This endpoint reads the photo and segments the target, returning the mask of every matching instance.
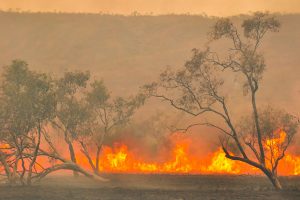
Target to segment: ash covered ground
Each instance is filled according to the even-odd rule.
[[[75,178],[70,176],[52,176],[45,179],[31,187],[13,186],[7,186],[3,184],[0,188],[0,199],[11,200],[104,200],[194,200],[198,200],[247,199],[258,199],[277,200],[281,199],[294,200],[300,199],[300,177],[282,177],[281,181],[284,187],[282,191],[275,191],[272,186],[265,177],[253,176],[234,176],[200,175],[141,175],[115,174],[113,175],[105,175],[111,180],[105,183],[92,180],[82,177]]]

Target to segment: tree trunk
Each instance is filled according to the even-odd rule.
[[[46,169],[41,173],[34,177],[35,178],[39,180],[45,177],[49,174],[56,171],[61,170],[70,170],[78,172],[89,178],[93,178],[93,179],[106,182],[108,179],[98,176],[89,172],[82,168],[78,165],[74,163],[68,162],[66,163],[64,163],[53,166]]]
[[[81,150],[83,154],[84,154],[88,161],[91,167],[96,174],[97,169],[96,171],[96,169],[95,164],[94,164],[92,159],[86,146],[83,141],[78,142],[80,143],[82,148]]]
[[[266,169],[265,169],[261,171],[265,172],[264,173],[269,179],[276,190],[282,190],[282,187],[279,180],[277,175],[273,173]]]
[[[6,160],[6,156],[0,149],[0,161],[3,166],[5,173],[7,177],[8,183],[11,184],[12,184],[12,174],[10,170],[9,166]]]
[[[257,163],[251,160],[242,158],[237,156],[233,156],[229,154],[229,153],[223,145],[223,150],[226,155],[226,159],[227,158],[231,160],[238,161],[245,163],[258,169],[262,171],[269,179],[273,185],[276,190],[281,190],[282,188],[282,187],[278,179],[276,171],[273,172],[260,163]]]
[[[101,146],[99,145],[97,145],[96,155],[95,162],[95,164],[93,161],[84,142],[81,141],[80,143],[82,148],[81,150],[82,152],[88,160],[89,163],[95,174],[99,175],[100,171],[99,168],[100,154],[101,150]]]
[[[38,152],[40,147],[41,139],[41,129],[39,125],[38,129],[38,133],[37,131],[38,135],[38,139],[35,149],[33,153],[33,157],[31,162],[29,166],[27,180],[27,185],[31,185],[31,181],[33,168],[37,159]]]
[[[22,172],[20,176],[20,180],[23,186],[24,184],[25,186],[24,177],[26,172],[26,168],[25,163],[23,156],[23,152],[19,152],[19,155],[21,160]]]
[[[77,162],[76,157],[72,143],[73,142],[68,142],[69,149],[71,161],[76,164]],[[73,171],[73,175],[76,177],[80,176],[79,175],[77,171]]]
[[[282,187],[280,182],[277,176],[273,175],[274,176],[268,177],[272,183],[276,190],[282,190]]]
[[[19,160],[17,157],[14,165],[13,168],[13,170],[11,176],[11,182],[12,184],[16,184],[17,180],[18,176],[17,178],[18,174],[17,176],[17,169],[19,161]]]
[[[256,103],[255,92],[252,88],[252,105],[254,117],[257,134],[257,138],[260,152],[260,160],[263,165],[265,165],[265,154],[263,146],[262,141],[261,131],[259,123],[259,119]]]
[[[95,173],[98,174],[99,174],[100,171],[99,166],[100,163],[99,162],[100,158],[100,154],[102,145],[97,145],[96,160],[96,169]]]

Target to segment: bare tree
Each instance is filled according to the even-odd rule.
[[[270,180],[276,189],[282,188],[278,180],[276,171],[279,161],[284,157],[284,153],[290,143],[295,132],[296,126],[294,122],[295,118],[290,115],[282,113],[286,119],[278,123],[273,123],[272,130],[265,127],[267,116],[271,117],[272,113],[268,115],[264,116],[258,112],[256,95],[266,66],[263,55],[258,51],[264,36],[269,32],[277,32],[280,27],[280,23],[272,16],[267,13],[256,12],[251,18],[244,20],[242,27],[245,35],[241,36],[236,26],[228,18],[221,18],[215,24],[210,34],[211,42],[224,38],[228,39],[232,44],[229,48],[226,55],[221,56],[216,52],[211,51],[209,48],[203,51],[197,49],[193,49],[193,54],[191,59],[185,63],[184,68],[177,71],[173,71],[168,69],[160,75],[160,80],[151,84],[145,85],[143,88],[148,96],[159,98],[170,103],[172,107],[194,117],[197,117],[204,114],[212,114],[222,120],[222,123],[205,122],[192,124],[185,130],[198,125],[206,125],[215,128],[225,136],[221,141],[222,148],[225,153],[227,158],[246,163],[262,171]],[[250,95],[250,104],[252,109],[251,116],[253,129],[239,130],[236,122],[229,109],[228,96],[224,84],[228,73],[231,73],[242,78],[244,82],[242,86],[245,95]],[[266,140],[272,136],[279,127],[288,134],[281,146],[269,145],[269,150],[264,146]],[[274,152],[276,147],[282,152],[276,156],[266,158],[266,151]],[[252,133],[252,138],[250,142],[244,139],[245,133]],[[236,150],[231,152],[227,144],[232,144]]]

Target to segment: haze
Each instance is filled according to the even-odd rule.
[[[0,125],[3,129],[0,134],[0,185],[4,190],[0,195],[4,199],[87,199],[91,200],[102,199],[219,199],[225,197],[229,199],[287,199],[295,199],[300,193],[300,130],[298,126],[300,115],[300,58],[299,54],[300,40],[300,0],[95,0],[0,0],[0,50]],[[92,178],[93,182],[84,181],[83,176]]]
[[[107,13],[130,14],[135,11],[145,14],[187,13],[194,14],[201,14],[206,13],[207,15],[222,16],[234,15],[244,13],[248,13],[252,11],[263,10],[263,11],[267,10],[271,12],[292,13],[300,13],[300,0],[270,0],[266,1],[258,0],[186,0],[112,0],[8,0],[0,0],[0,9],[4,10],[11,9],[19,9],[25,11],[31,11],[36,12],[40,11],[45,12],[53,11],[72,12],[82,12],[97,13],[102,12]]]

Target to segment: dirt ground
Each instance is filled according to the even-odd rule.
[[[55,176],[49,177],[31,187],[13,186],[0,185],[0,199],[11,200],[124,200],[203,200],[208,200],[243,199],[247,200],[256,199],[277,200],[281,199],[288,200],[300,200],[300,177],[285,177],[281,178],[282,185],[284,186],[284,190],[279,192],[274,190],[268,181],[264,177],[250,176],[221,176],[187,175],[126,175],[117,174],[113,175],[105,175],[111,180],[105,183],[91,180],[82,177],[74,178],[70,176]]]

